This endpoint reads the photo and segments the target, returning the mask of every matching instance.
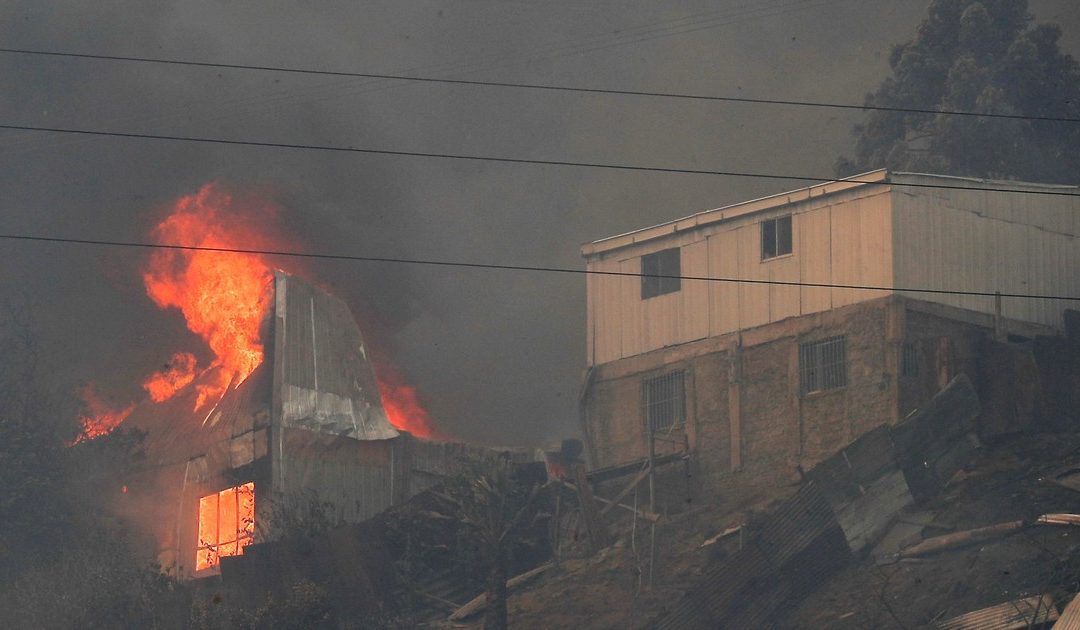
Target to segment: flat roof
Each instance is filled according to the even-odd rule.
[[[1036,183],[908,172],[893,172],[891,178],[889,171],[883,168],[842,179],[830,181],[772,195],[699,212],[682,218],[604,238],[584,244],[581,249],[583,256],[588,257],[703,226],[715,224],[813,198],[830,195],[865,186],[904,184],[900,179],[912,179],[925,178],[978,183],[1018,189],[1077,189],[1077,186]]]

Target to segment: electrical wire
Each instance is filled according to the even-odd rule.
[[[83,239],[0,233],[0,239],[44,243],[150,249],[157,249],[240,254],[325,260],[399,264],[475,269],[620,277],[677,279],[681,280],[758,285],[899,292],[944,295],[1073,301],[1080,301],[1080,296],[1074,296],[937,289],[910,287],[897,287],[878,285],[864,285],[706,276],[698,276],[607,271],[561,267],[486,263],[393,257],[384,257],[261,249],[197,246],[130,241]]]
[[[218,138],[110,131],[8,124],[0,124],[0,129],[34,132],[168,141],[254,147],[398,156],[536,165],[576,167],[626,171],[755,178],[760,179],[808,181],[823,183],[837,183],[874,184],[906,187],[1074,197],[1080,197],[1080,193],[1057,190],[1020,190],[996,186],[969,186],[953,184],[861,180],[856,178],[834,178],[815,176],[730,171],[591,162],[502,157],[482,155],[411,151],[357,147],[227,139]]]
[[[976,117],[983,118],[1068,123],[1080,123],[1080,118],[930,109],[926,108],[880,106],[816,101],[742,97],[672,92],[600,88],[514,82],[455,79],[382,73],[323,70],[282,66],[255,65],[219,62],[205,62],[160,58],[82,53],[14,48],[0,48],[0,53],[168,65],[222,69],[261,71],[282,73],[444,84],[610,95],[751,104],[757,104],[919,114]]]

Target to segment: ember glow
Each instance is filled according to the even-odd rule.
[[[386,365],[376,365],[377,380],[383,407],[390,423],[397,429],[406,431],[417,437],[426,438],[439,436],[428,413],[419,400],[415,387],[408,385],[397,371]]]
[[[272,269],[260,255],[232,252],[158,249],[151,257],[143,277],[148,296],[161,308],[176,308],[182,312],[188,328],[205,340],[216,357],[210,367],[220,368],[213,372],[209,383],[200,383],[195,409],[201,409],[207,402],[219,400],[229,386],[241,384],[263,360],[264,352],[259,334],[261,324],[270,305]],[[158,244],[208,248],[245,249],[265,248],[270,242],[251,228],[259,222],[239,220],[231,211],[234,200],[216,185],[208,184],[195,194],[182,197],[173,205],[169,214],[153,231],[153,238]],[[161,381],[155,381],[153,391],[148,381],[147,388],[150,393],[169,397],[168,387]]]
[[[196,571],[208,569],[219,565],[220,557],[242,555],[245,547],[253,542],[255,522],[255,502],[254,483],[250,482],[239,486],[226,489],[214,494],[202,497],[199,502],[198,547],[196,557]]]
[[[79,389],[78,393],[87,412],[79,417],[79,421],[82,427],[82,432],[72,443],[76,443],[88,439],[92,439],[107,434],[121,424],[134,408],[134,402],[123,409],[116,409],[103,400],[97,393],[93,386],[88,384]]]
[[[196,358],[193,354],[186,352],[177,352],[163,370],[154,373],[144,381],[143,386],[154,402],[161,402],[170,398],[178,391],[193,381],[196,375]]]

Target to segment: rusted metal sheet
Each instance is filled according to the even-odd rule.
[[[275,336],[274,367],[279,379],[277,422],[284,426],[367,440],[390,439],[399,433],[388,421],[382,406],[373,370],[367,359],[365,343],[349,309],[342,301],[294,277],[278,272],[275,276],[275,323],[282,330]]]
[[[865,492],[857,498],[840,507],[834,507],[837,519],[852,551],[858,552],[876,542],[885,532],[900,511],[914,502],[902,472],[894,468],[891,473],[886,474],[865,488]]]
[[[793,496],[782,502],[771,512],[760,533],[759,543],[775,567],[782,567],[791,558],[807,547],[820,535],[830,528],[839,527],[831,507],[823,494],[818,490],[817,485],[811,482],[803,485]]]
[[[835,508],[857,499],[866,493],[866,489],[882,477],[897,470],[893,450],[893,446],[888,427],[881,426],[863,435],[846,447],[818,464],[808,473],[808,477],[816,482],[820,490]]]
[[[1051,630],[1080,630],[1080,595],[1076,595],[1069,603],[1061,613],[1059,618]]]
[[[1011,601],[955,617],[935,624],[938,630],[1019,630],[1034,627],[1057,620],[1059,616],[1051,595],[1046,594]]]
[[[925,406],[890,429],[895,457],[903,472],[913,497],[918,501],[926,500],[938,493],[959,469],[971,461],[979,444],[973,433],[973,421],[980,411],[979,399],[968,377],[960,373]]]

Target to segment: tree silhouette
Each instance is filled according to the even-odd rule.
[[[864,101],[870,106],[1080,119],[1080,68],[1075,59],[1059,50],[1060,29],[1057,25],[1033,25],[1026,0],[934,0],[914,39],[893,47],[889,61],[893,73]],[[879,168],[979,177],[1065,183],[1080,181],[1080,123],[882,111],[871,111],[866,122],[855,127],[856,144],[854,157],[837,159],[836,170],[840,177]]]

